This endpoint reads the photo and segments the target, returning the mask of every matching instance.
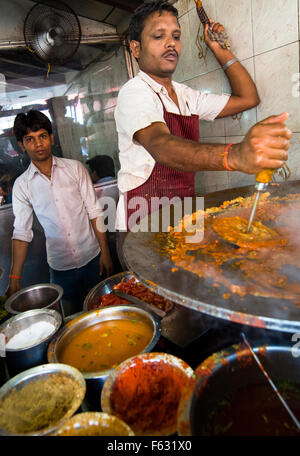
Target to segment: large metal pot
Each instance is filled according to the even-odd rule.
[[[195,387],[186,392],[181,401],[178,412],[178,435],[224,435],[221,433],[230,431],[218,426],[210,426],[212,417],[221,416],[225,409],[220,408],[230,406],[231,401],[239,394],[239,398],[248,396],[252,398],[250,405],[246,407],[244,400],[241,400],[242,406],[241,410],[230,414],[230,420],[233,432],[236,425],[241,416],[246,416],[247,423],[239,435],[264,435],[251,430],[257,427],[257,422],[261,429],[267,417],[260,413],[258,408],[260,403],[256,403],[256,397],[250,389],[257,386],[265,388],[272,395],[272,389],[248,348],[242,344],[238,344],[216,353],[208,358],[194,371],[197,379]],[[290,383],[298,385],[298,396],[300,391],[300,366],[291,346],[257,346],[253,348],[260,361],[274,383],[279,389]],[[293,424],[288,415],[285,416],[289,424]],[[266,405],[267,395],[261,403]],[[278,398],[278,408],[283,407]],[[276,408],[272,408],[272,414],[276,413]],[[293,408],[293,402],[290,402],[291,408]],[[270,427],[269,432],[274,431]],[[271,424],[269,415],[269,426]]]
[[[121,306],[114,306],[87,312],[77,317],[69,322],[57,333],[49,344],[48,353],[48,362],[52,363],[56,363],[60,361],[59,356],[62,350],[70,341],[74,336],[84,329],[101,322],[122,319],[136,319],[149,323],[153,329],[153,335],[151,340],[142,352],[150,352],[156,345],[160,337],[161,331],[161,323],[159,318],[155,315],[137,307],[123,305]],[[82,372],[87,385],[86,402],[95,410],[100,410],[100,394],[103,386],[107,378],[115,369],[107,369],[102,371],[92,372]]]
[[[22,347],[14,349],[5,348],[5,357],[8,370],[11,376],[30,368],[47,362],[47,351],[50,340],[59,329],[62,322],[62,318],[60,313],[52,309],[34,309],[36,310],[27,311],[13,317],[12,317],[0,326],[0,334],[3,334],[8,342],[10,339],[21,331],[27,329],[32,325],[39,322],[47,322],[53,324],[53,331],[38,341]]]
[[[11,314],[18,314],[25,311],[36,309],[43,309],[41,308],[53,309],[59,312],[63,315],[61,300],[63,293],[63,289],[59,285],[53,284],[43,283],[27,287],[20,290],[8,298],[5,304],[5,309]]]

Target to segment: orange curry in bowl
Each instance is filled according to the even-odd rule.
[[[137,354],[142,352],[152,339],[153,333],[153,328],[148,324],[142,321],[133,319],[116,319],[114,320],[104,321],[85,328],[78,332],[70,341],[67,345],[62,348],[59,354],[59,362],[73,366],[82,372],[95,372],[104,370],[114,368],[126,359]]]

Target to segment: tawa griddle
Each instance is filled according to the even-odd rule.
[[[153,247],[153,240],[156,233],[136,231],[127,234],[123,247],[124,255],[129,268],[142,283],[164,297],[173,301],[180,305],[211,316],[250,326],[292,333],[300,332],[300,306],[289,300],[260,297],[248,295],[243,298],[232,293],[228,299],[223,298],[224,293],[228,293],[228,289],[221,285],[216,288],[210,280],[200,278],[195,274],[180,268],[173,273],[174,264],[171,260],[159,254]],[[223,202],[241,196],[247,197],[254,193],[254,185],[212,193],[205,196],[205,210],[209,207],[218,206]],[[268,191],[275,196],[283,196],[289,193],[300,193],[300,180],[275,186],[269,186]],[[163,216],[163,212],[170,208],[163,208],[159,210]]]

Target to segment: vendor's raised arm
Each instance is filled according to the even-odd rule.
[[[208,31],[209,27],[213,31],[219,33],[224,32],[224,26],[219,23],[215,23],[211,21],[210,25],[206,24],[204,31],[204,39],[206,44],[213,53],[225,72],[231,87],[231,95],[225,107],[216,117],[219,118],[233,115],[252,108],[258,105],[260,101],[256,87],[251,77],[248,72],[231,51],[231,50],[222,48],[218,42],[210,39]]]

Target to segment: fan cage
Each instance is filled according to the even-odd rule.
[[[81,39],[81,30],[80,23],[77,16],[69,6],[62,2],[51,2],[51,5],[38,3],[31,8],[26,16],[24,24],[24,37],[27,47],[38,59],[51,64],[62,64],[71,58],[77,50]],[[56,38],[51,38],[51,35],[56,35]]]

